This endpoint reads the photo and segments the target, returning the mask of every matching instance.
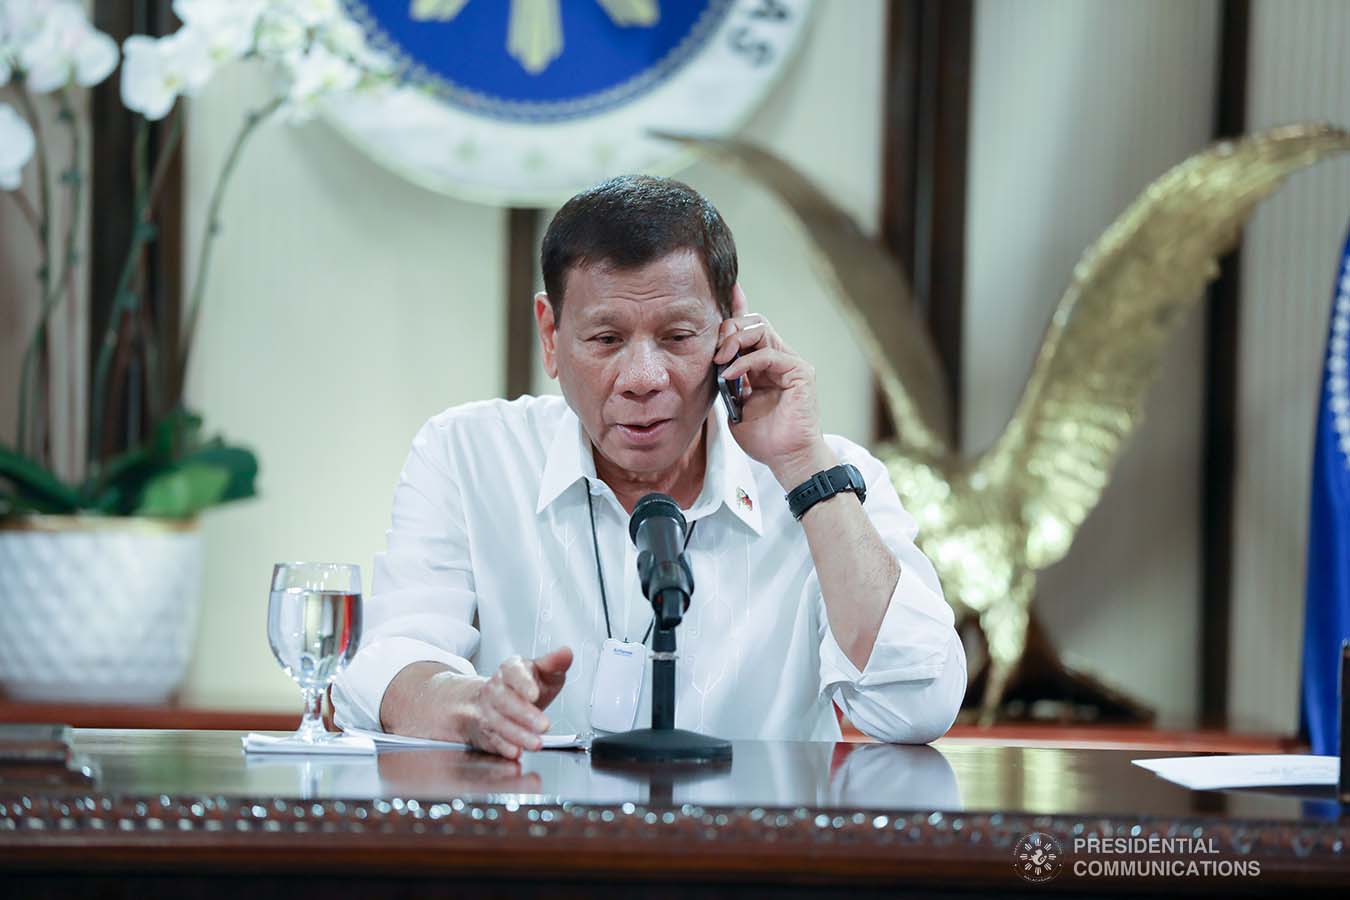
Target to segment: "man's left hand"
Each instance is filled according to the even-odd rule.
[[[817,409],[814,368],[783,341],[763,316],[748,312],[744,291],[737,284],[733,296],[732,317],[721,323],[713,363],[730,363],[723,374],[728,383],[742,375],[749,376],[742,397],[742,422],[730,426],[733,436],[748,455],[769,467],[785,490],[791,490],[814,473],[837,464],[837,458],[823,441]],[[740,352],[740,358],[730,362]]]

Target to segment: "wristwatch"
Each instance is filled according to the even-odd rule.
[[[861,503],[865,502],[866,486],[859,470],[851,464],[842,464],[815,474],[809,479],[788,493],[786,497],[790,509],[795,519],[800,520],[805,513],[816,504],[842,492],[854,492]]]

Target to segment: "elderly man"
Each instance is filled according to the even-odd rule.
[[[913,544],[916,531],[879,461],[855,443],[820,431],[813,370],[760,315],[747,312],[732,235],[713,205],[681,182],[635,175],[614,179],[572,198],[553,218],[542,245],[545,290],[533,299],[544,364],[564,396],[470,403],[436,415],[417,433],[395,492],[388,550],[377,559],[362,648],[332,692],[338,724],[469,743],[509,758],[540,748],[542,733],[592,731],[592,711],[597,663],[608,652],[646,653],[653,612],[641,595],[627,523],[636,502],[650,491],[671,495],[690,522],[686,550],[697,587],[680,632],[676,725],[725,738],[837,740],[836,700],[858,728],[883,741],[926,743],[944,733],[957,713],[966,683],[965,656],[932,566]],[[728,382],[744,375],[742,421],[732,424],[715,386],[719,363]],[[649,667],[636,709],[650,710]]]

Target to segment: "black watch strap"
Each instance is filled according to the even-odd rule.
[[[786,499],[794,518],[800,520],[805,513],[816,504],[842,492],[852,492],[856,494],[860,503],[865,502],[866,486],[859,470],[851,464],[843,464],[817,473],[805,482],[788,493]]]

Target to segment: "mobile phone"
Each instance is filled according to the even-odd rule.
[[[742,419],[742,402],[745,379],[744,375],[738,377],[729,384],[722,374],[726,367],[739,358],[739,353],[732,360],[725,364],[716,365],[716,380],[718,390],[728,411],[728,418],[732,424],[739,424]]]

